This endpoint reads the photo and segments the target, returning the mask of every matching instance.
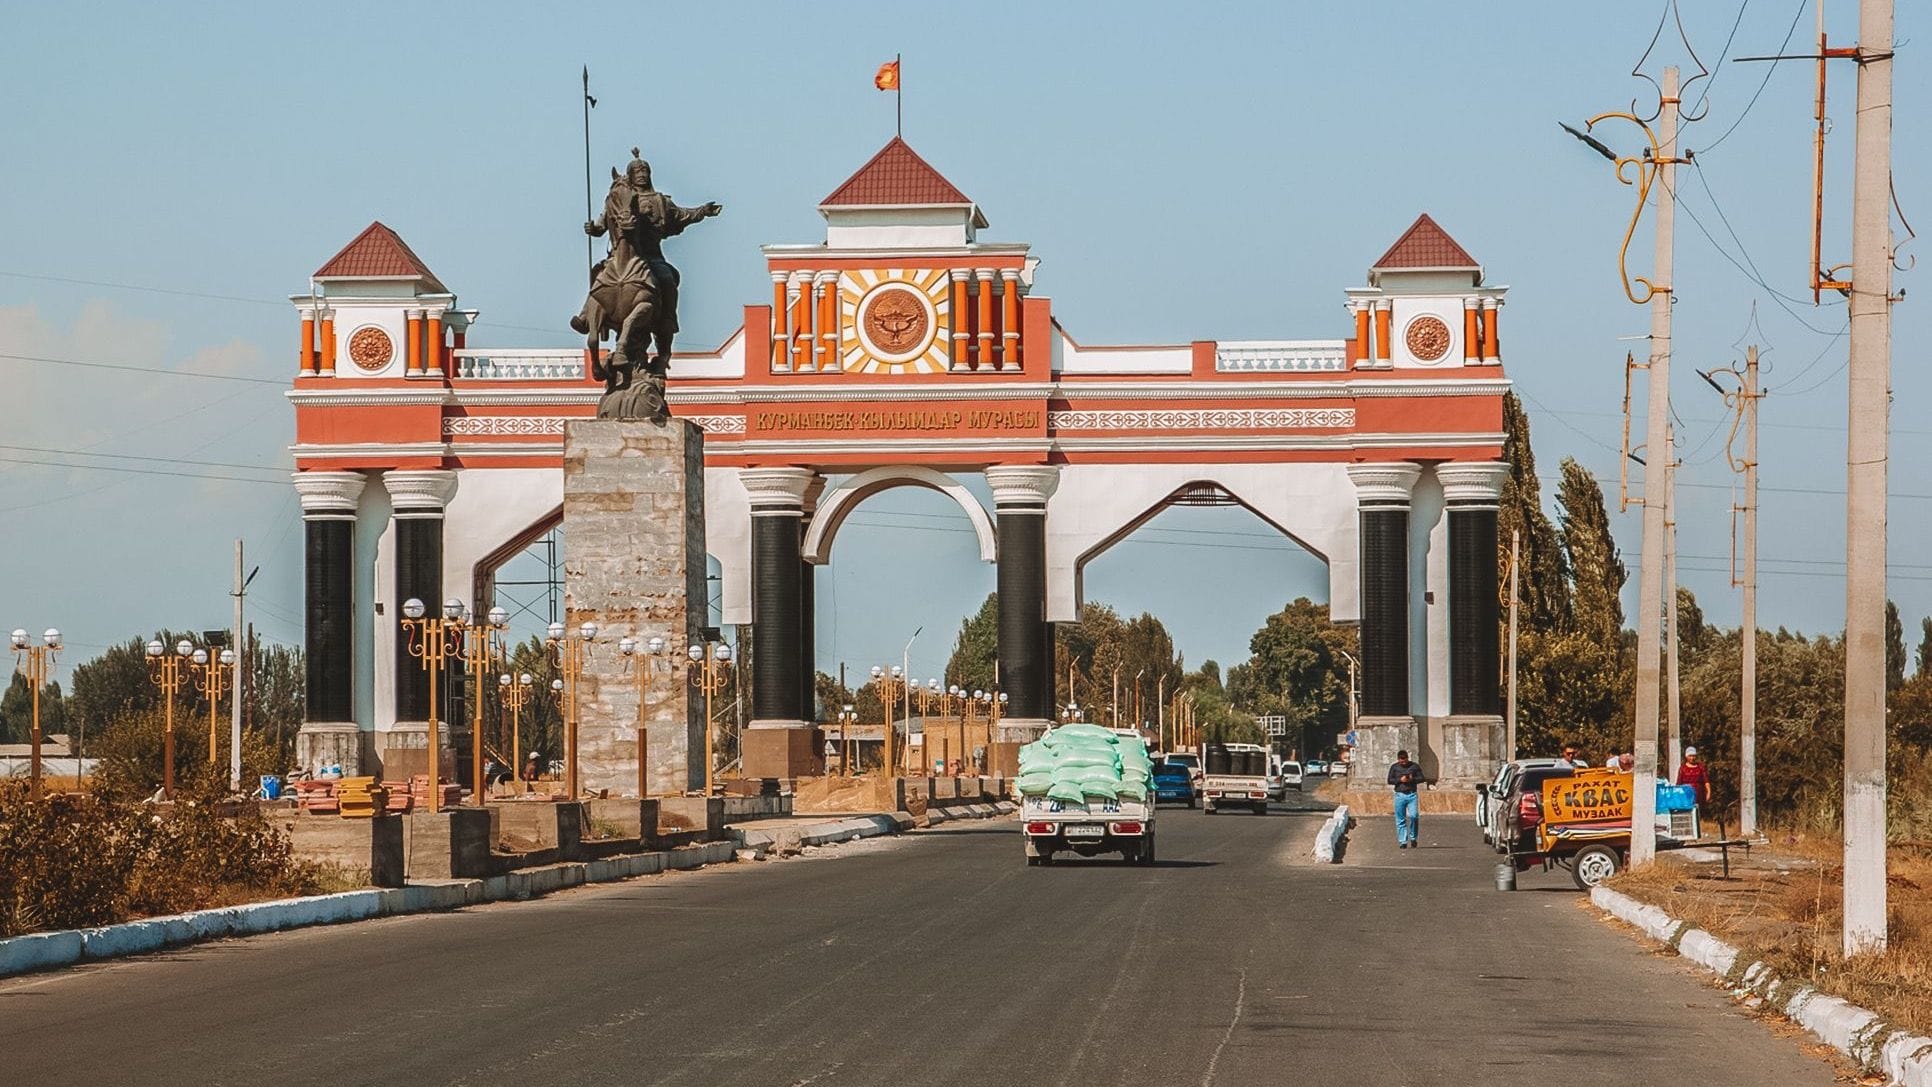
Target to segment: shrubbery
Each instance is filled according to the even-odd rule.
[[[318,871],[293,856],[288,840],[265,821],[252,805],[242,804],[238,813],[227,813],[214,792],[185,793],[166,815],[151,805],[120,800],[103,788],[87,794],[57,794],[37,803],[29,800],[25,782],[0,781],[0,938],[34,930],[82,927],[266,898],[311,893],[318,887]]]

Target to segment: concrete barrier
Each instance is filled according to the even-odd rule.
[[[1670,917],[1661,908],[1641,902],[1605,886],[1597,886],[1590,894],[1593,904],[1703,966],[1733,986],[1734,992],[1752,994],[1856,1061],[1868,1071],[1886,1074],[1890,1083],[1910,1087],[1932,1087],[1932,1037],[1912,1034],[1881,1019],[1874,1013],[1804,984],[1785,980],[1763,961],[1747,961],[1739,951],[1707,932]]]
[[[1347,804],[1336,808],[1318,830],[1313,851],[1316,859],[1326,863],[1338,863],[1344,854],[1347,833],[1351,822],[1351,816]]]

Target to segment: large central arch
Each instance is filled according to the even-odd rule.
[[[828,562],[836,534],[849,514],[867,498],[882,491],[903,486],[923,487],[943,494],[954,501],[965,514],[976,535],[981,560],[988,563],[997,562],[997,535],[991,519],[975,495],[955,479],[932,468],[916,465],[895,465],[871,468],[844,479],[821,495],[802,544],[802,553],[807,562],[821,565]]]

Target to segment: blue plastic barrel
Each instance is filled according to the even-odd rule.
[[[260,795],[263,799],[272,800],[280,799],[281,791],[281,781],[278,775],[261,775],[260,780]]]

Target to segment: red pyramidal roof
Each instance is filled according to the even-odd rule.
[[[377,220],[314,273],[315,279],[421,278],[432,292],[447,293],[447,289],[397,234]]]
[[[1370,269],[1377,270],[1428,269],[1479,269],[1478,263],[1425,212],[1411,226]]]
[[[863,166],[822,201],[820,207],[851,206],[971,206],[973,202],[902,140],[896,136]]]

